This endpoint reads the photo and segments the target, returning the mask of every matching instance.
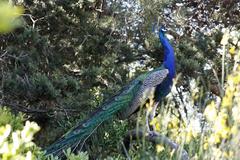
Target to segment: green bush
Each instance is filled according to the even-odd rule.
[[[20,113],[16,114],[11,113],[10,109],[6,107],[1,107],[0,110],[0,159],[3,160],[11,160],[9,159],[16,160],[33,160],[37,159],[42,160],[57,160],[60,158],[51,156],[50,157],[46,157],[40,147],[39,147],[33,142],[34,134],[40,130],[40,127],[36,124],[38,123],[26,121],[25,126],[24,123],[24,115]],[[80,152],[77,154],[72,154],[69,148],[65,153],[66,156],[68,160],[88,160],[88,154],[84,152]]]
[[[16,115],[15,115],[10,112],[10,110],[5,107],[1,107],[0,110],[0,126],[4,126],[8,124],[10,125],[13,130],[15,130],[22,129],[23,127],[24,115],[20,113]]]
[[[0,109],[0,159],[5,160],[13,159],[22,160],[29,160],[36,159],[37,155],[41,154],[40,148],[36,146],[34,142],[32,142],[34,134],[41,129],[40,128],[35,122],[32,122],[26,121],[25,125],[23,125],[23,121],[24,119],[22,114],[19,114],[15,115],[10,112],[10,110],[5,107],[4,107]]]

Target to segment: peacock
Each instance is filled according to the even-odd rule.
[[[149,98],[153,99],[153,106],[151,110],[147,111],[147,124],[148,122],[148,116],[151,120],[155,115],[155,111],[157,107],[159,102],[170,92],[174,77],[175,77],[175,60],[173,47],[171,45],[165,35],[166,31],[164,27],[161,27],[158,33],[160,41],[164,49],[164,59],[163,64],[159,67],[153,70],[140,75],[123,88],[115,95],[102,104],[97,111],[96,111],[90,116],[85,120],[80,122],[73,128],[54,143],[46,148],[46,155],[52,154],[55,156],[63,157],[63,151],[69,148],[73,150],[77,148],[81,150],[83,146],[86,141],[97,128],[105,121],[110,119],[114,117],[121,119],[126,119],[138,110],[142,106],[146,103]],[[147,125],[149,130],[149,125]]]

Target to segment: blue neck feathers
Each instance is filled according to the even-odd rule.
[[[164,62],[163,62],[165,69],[166,67],[169,71],[169,76],[172,80],[175,76],[175,61],[174,52],[173,48],[167,39],[164,34],[164,30],[163,32],[160,28],[159,37],[160,41],[164,49]]]

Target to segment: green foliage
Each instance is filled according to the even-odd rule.
[[[22,129],[23,127],[24,115],[22,113],[18,113],[17,115],[12,114],[10,110],[6,107],[0,107],[0,126],[4,126],[8,124],[12,127],[13,130]]]
[[[120,122],[112,119],[107,122],[106,122],[91,136],[89,145],[86,145],[87,149],[88,147],[88,152],[92,157],[93,158],[98,158],[103,159],[110,155],[114,157],[123,157],[123,155],[119,155],[119,151],[121,151],[121,146],[122,148],[121,141],[122,139],[128,129],[128,124],[125,122]],[[96,145],[91,145],[93,144],[98,144]],[[111,150],[108,149],[111,148]]]
[[[29,79],[22,78],[18,76],[15,79],[14,76],[8,79],[6,79],[6,82],[4,86],[4,89],[7,93],[9,90],[11,94],[21,96],[25,98],[28,98],[28,100],[35,100],[38,98],[46,98],[50,100],[56,98],[58,91],[56,90],[51,82],[47,76],[38,73],[36,74],[35,74]]]
[[[27,159],[32,160],[30,159],[35,159],[38,154],[40,153],[40,149],[32,142],[33,136],[39,129],[39,126],[35,123],[27,121],[25,125],[22,130],[12,131],[12,129],[10,125],[2,126],[0,129],[0,135],[1,139],[0,146],[0,155],[1,159],[5,160],[12,159],[16,159],[23,160]]]
[[[45,75],[42,75],[38,74],[34,76],[32,80],[32,85],[33,89],[36,94],[36,97],[47,97],[48,99],[52,99],[56,98],[57,94],[58,94],[56,89],[55,89],[53,85]]]
[[[68,149],[65,154],[68,160],[89,160],[89,156],[88,156],[87,152],[80,152],[77,154],[71,153],[71,151],[72,150]]]
[[[65,155],[67,160],[89,160],[89,157],[87,152],[79,152],[76,154],[72,153],[70,148],[68,149],[64,152]],[[44,154],[40,154],[39,156],[38,154],[38,159],[41,160],[60,160],[60,158],[56,156],[55,157],[52,155],[47,156],[47,158]]]
[[[25,125],[23,125],[23,116],[22,114],[14,115],[10,112],[10,110],[5,107],[2,107],[0,111],[0,157],[2,160],[6,160],[13,159],[23,160],[27,159],[30,160],[36,159],[41,152],[39,147],[38,147],[32,142],[34,134],[40,129],[38,125],[36,123],[32,122],[26,121]]]

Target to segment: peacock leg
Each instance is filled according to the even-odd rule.
[[[153,120],[156,114],[156,110],[158,106],[159,102],[154,102],[152,109],[149,116],[151,122]],[[156,129],[154,124],[152,127],[154,132]]]
[[[148,132],[152,131],[150,130],[149,119],[150,111],[149,107],[147,107],[146,116],[146,126],[147,132]]]
[[[157,104],[155,103],[154,102],[153,98],[150,98],[149,101],[150,102],[146,104],[147,109],[146,114],[146,127],[148,132],[152,131],[151,130],[149,122],[150,122],[150,124],[153,119],[155,115],[155,113],[157,106],[158,102]],[[153,130],[155,130],[155,128],[153,125]]]

